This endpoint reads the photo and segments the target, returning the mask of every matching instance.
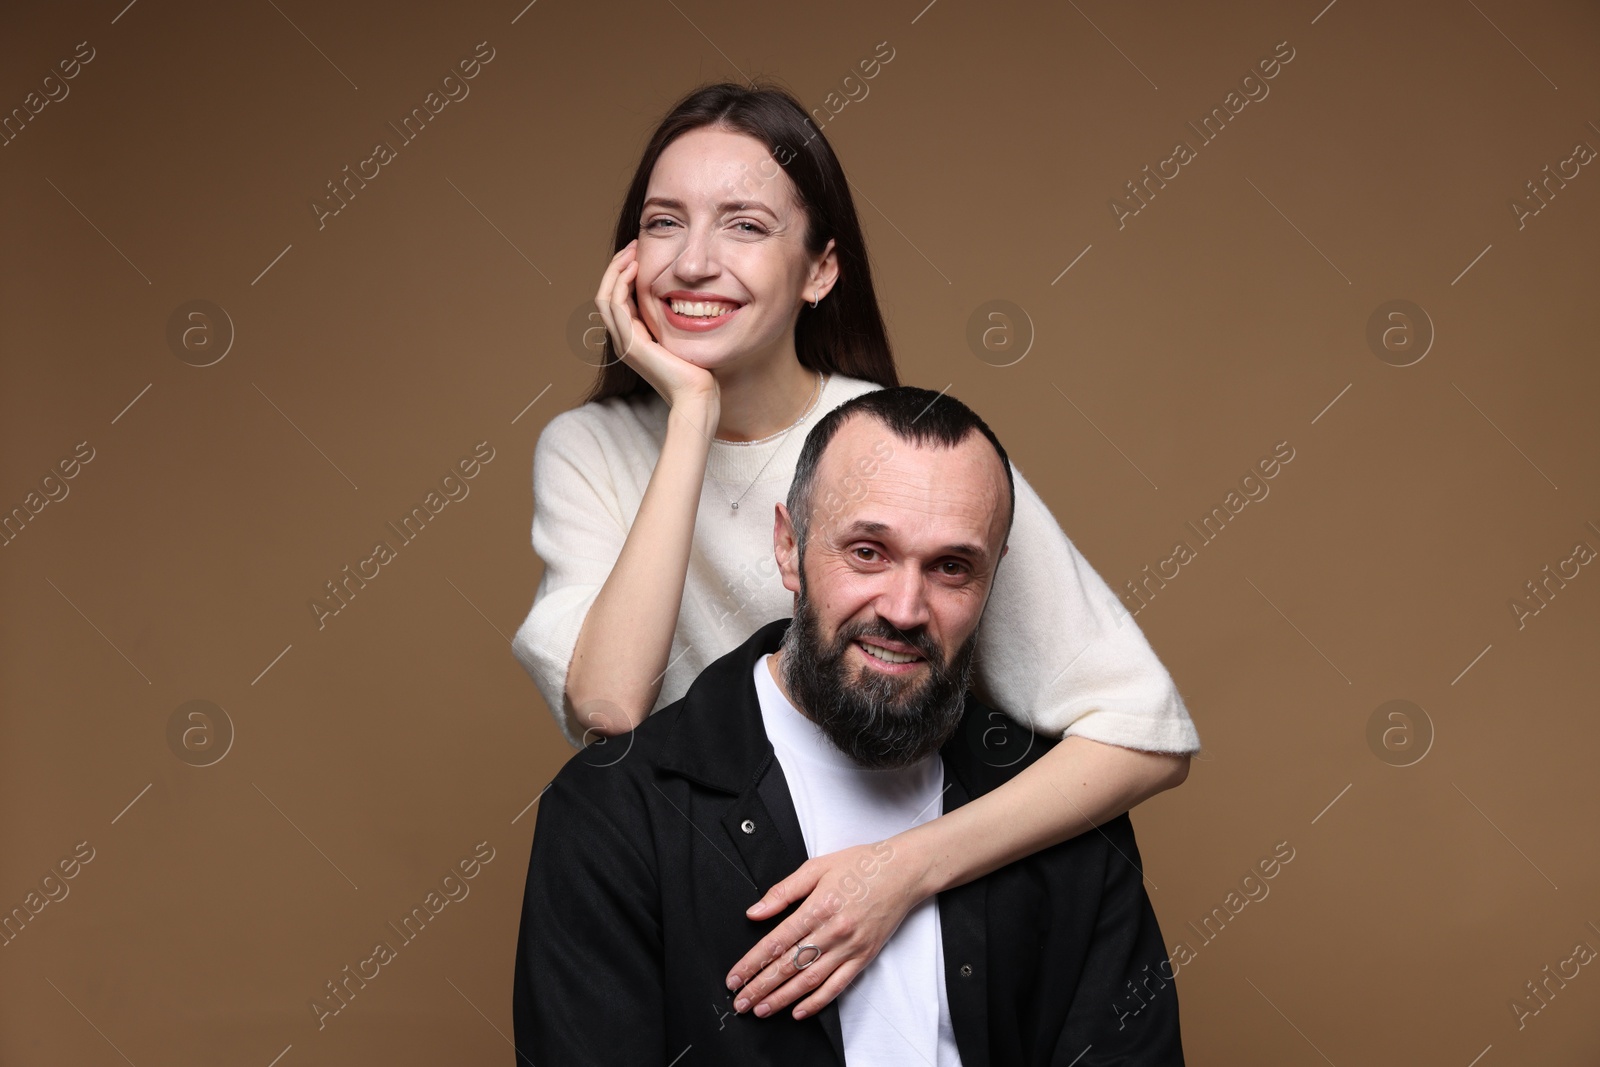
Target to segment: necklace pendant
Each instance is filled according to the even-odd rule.
[[[738,510],[738,503],[734,501],[731,505],[732,510]]]

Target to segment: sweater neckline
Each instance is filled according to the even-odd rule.
[[[758,439],[747,441],[729,441],[713,437],[712,439],[715,444],[741,448],[748,448],[779,440],[790,433],[809,418],[821,400],[821,394],[832,374],[815,370],[816,375],[806,406],[798,418],[788,426]]]
[[[712,437],[706,465],[706,476],[721,483],[731,500],[752,485],[781,478],[786,483],[793,478],[794,463],[812,426],[824,415],[838,405],[843,375],[830,373],[809,411],[786,432],[754,442],[724,442]]]

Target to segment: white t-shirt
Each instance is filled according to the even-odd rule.
[[[787,780],[808,855],[814,857],[856,845],[873,844],[942,814],[943,763],[936,753],[906,768],[877,770],[861,767],[833,745],[819,727],[792,706],[772,676],[768,655],[755,663],[754,679],[766,731]],[[878,954],[837,997],[846,1062],[854,1065],[927,1064],[936,1067],[961,1067],[946,995],[941,934],[936,895],[911,910]],[[870,895],[871,878],[863,880]]]

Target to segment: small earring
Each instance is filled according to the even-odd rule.
[[[818,304],[820,290],[814,290],[814,298],[810,305],[814,308],[816,308]]]

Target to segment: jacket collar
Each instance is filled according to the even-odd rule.
[[[779,649],[792,619],[784,618],[762,625],[742,645],[705,667],[688,690],[656,762],[661,769],[677,773],[704,786],[737,796],[753,790],[776,755],[766,732],[752,673],[758,659]],[[1005,770],[1032,751],[1034,738],[999,713],[982,706],[969,691],[961,725],[939,751],[947,773],[959,782],[960,802],[947,794],[945,811],[991,790],[1011,776]],[[996,744],[1008,744],[1022,755],[1004,760],[995,759]]]
[[[780,619],[762,626],[740,646],[707,666],[690,686],[656,763],[661,769],[676,772],[704,786],[737,795],[754,787],[774,751],[766,733],[752,674],[756,663],[764,655],[778,651],[791,619]]]

